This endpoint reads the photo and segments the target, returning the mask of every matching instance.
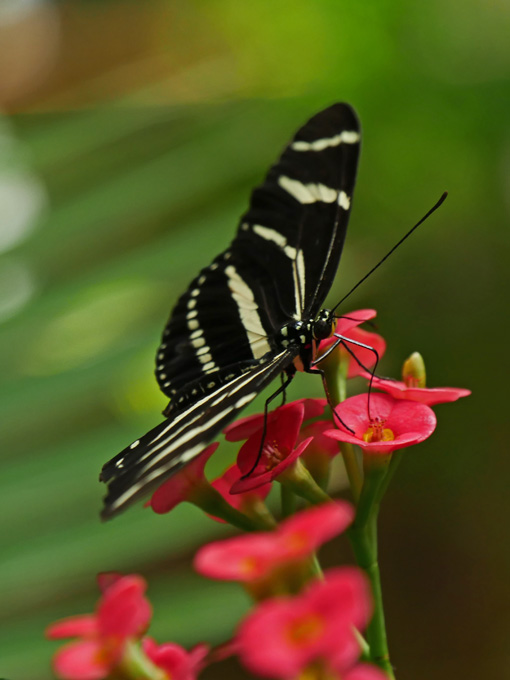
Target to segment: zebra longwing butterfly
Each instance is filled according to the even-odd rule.
[[[166,419],[103,466],[100,479],[109,485],[102,517],[112,517],[155,488],[193,459],[266,385],[283,372],[290,376],[298,369],[310,371],[317,341],[332,334],[333,313],[320,309],[335,276],[344,242],[351,205],[360,145],[360,126],[354,110],[348,104],[338,103],[315,115],[299,130],[269,171],[263,184],[253,190],[248,211],[242,216],[236,235],[229,248],[200,272],[177,302],[164,331],[156,362],[156,376],[161,389],[171,400],[164,412]]]

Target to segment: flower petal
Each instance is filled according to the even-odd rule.
[[[307,620],[312,614],[306,601],[299,597],[293,598],[276,598],[265,601],[253,610],[241,624],[237,637],[239,655],[243,663],[253,674],[267,677],[287,679],[296,677],[299,673],[318,653],[318,641],[320,644],[321,620],[316,621],[316,635],[312,629],[306,637]],[[305,632],[302,637],[292,635],[301,626]],[[313,628],[313,622],[309,629]]]
[[[195,680],[199,671],[203,667],[205,658],[207,656],[209,649],[207,645],[198,645],[189,652],[178,644],[172,643],[166,643],[159,645],[150,638],[144,638],[142,645],[143,649],[146,654],[155,665],[164,670],[171,680]]]
[[[324,543],[343,532],[352,522],[355,514],[352,506],[347,501],[336,501],[305,509],[282,522],[278,531],[282,547],[285,546],[294,556],[308,555]]]
[[[364,368],[369,368],[375,365],[378,356],[379,360],[386,351],[386,342],[383,337],[378,334],[359,328],[356,328],[347,334],[347,337],[357,342],[363,343],[372,349],[357,346],[353,343],[349,344],[349,348],[355,356],[356,360],[345,348],[341,347],[339,351],[349,354],[349,365],[347,378],[351,378],[357,376],[364,372]]]
[[[267,453],[271,450],[277,451],[279,455],[285,456],[293,450],[298,437],[304,414],[304,405],[301,401],[287,404],[268,415],[266,430],[264,438],[264,446],[256,470],[264,470],[268,469],[267,458]],[[237,460],[237,464],[243,475],[250,472],[259,455],[262,436],[264,432],[262,425],[254,434],[250,436],[240,449]],[[231,493],[239,493],[239,491],[234,491],[232,486]]]
[[[351,329],[363,323],[376,317],[378,313],[373,309],[363,309],[350,312],[347,315],[339,317],[337,322],[336,331],[338,334],[345,335]]]
[[[111,669],[111,665],[102,652],[101,646],[99,642],[94,640],[84,640],[82,641],[69,643],[58,650],[53,659],[53,665],[56,675],[63,680],[100,680],[107,677]]]
[[[118,641],[119,647],[123,644],[124,640],[130,637],[139,637],[147,628],[152,615],[152,608],[149,602],[144,596],[146,585],[145,580],[137,576],[125,576],[112,585],[106,592],[99,604],[97,617],[100,636],[109,638],[113,637]]]
[[[264,414],[254,414],[240,419],[228,426],[223,431],[227,441],[239,441],[247,439],[263,428],[264,422]],[[280,418],[282,413],[298,404],[304,405],[303,420],[307,420],[318,416],[322,414],[327,403],[327,400],[323,398],[303,398],[279,407],[267,415],[267,424]]]
[[[345,624],[349,629],[353,626],[359,630],[363,630],[369,621],[372,613],[372,598],[368,581],[363,572],[355,567],[336,567],[325,571],[324,580],[313,581],[306,593],[309,602],[338,628]]]
[[[402,381],[395,380],[373,376],[369,373],[364,372],[360,374],[369,380],[372,379],[372,384],[374,388],[380,389],[386,392],[396,399],[415,401],[431,406],[441,403],[453,402],[459,399],[470,395],[472,391],[462,388],[443,387],[429,388],[409,387]]]
[[[146,505],[151,507],[158,514],[164,514],[169,512],[179,504],[186,501],[193,488],[204,479],[204,469],[207,462],[219,446],[219,442],[215,442],[206,448],[188,465],[156,489],[151,498]]]
[[[244,440],[249,437],[263,426],[264,414],[256,414],[244,417],[227,426],[223,431],[226,440],[232,442]]]
[[[330,437],[324,436],[325,432],[332,429],[333,423],[331,420],[318,420],[301,428],[300,437],[300,441],[313,436],[313,440],[304,455],[306,461],[314,457],[323,457],[332,458],[339,454],[340,450],[338,446],[332,442]]]
[[[276,563],[280,562],[280,556],[283,552],[274,532],[261,532],[240,536],[208,544],[199,549],[194,558],[194,567],[197,572],[210,578],[235,581],[248,582],[262,578],[268,574]]]
[[[66,618],[56,622],[47,627],[45,635],[50,639],[57,639],[71,637],[93,637],[97,632],[97,625],[95,615],[91,615],[75,616]]]
[[[230,491],[231,487],[239,480],[242,474],[237,465],[235,464],[230,467],[219,477],[211,483],[211,486],[216,489],[229,504],[236,509],[242,512],[247,511],[249,515],[249,510],[252,505],[265,499],[271,490],[271,483],[264,484],[244,493],[238,494],[232,494]],[[210,515],[212,519],[223,523],[225,520]]]
[[[230,490],[230,494],[235,494],[244,493],[258,488],[276,479],[304,452],[314,438],[310,437],[299,444],[299,446],[290,453],[279,463],[275,467],[268,469],[263,465],[259,463],[252,474],[247,477],[241,477],[238,481],[234,483]],[[248,457],[246,457],[243,463],[249,471],[250,468],[247,465]],[[252,459],[254,458],[253,454],[254,448],[250,452]],[[248,444],[250,442],[246,442],[242,448]]]
[[[431,435],[436,426],[436,418],[432,409],[424,404],[416,402],[397,400],[387,394],[371,393],[369,401],[367,394],[358,395],[347,399],[336,407],[335,411],[343,423],[355,433],[349,432],[340,425],[337,431],[332,430],[325,432],[326,436],[339,440],[357,444],[365,451],[375,453],[382,452],[389,453],[394,450],[422,442]],[[365,435],[375,427],[374,423],[392,432],[393,438],[389,440],[373,441],[365,441]]]

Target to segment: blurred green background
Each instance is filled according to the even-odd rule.
[[[100,465],[157,422],[165,403],[153,377],[153,357],[170,307],[195,273],[229,242],[250,191],[299,125],[323,107],[340,99],[354,104],[361,118],[364,136],[358,183],[347,243],[330,302],[338,300],[447,189],[447,204],[352,297],[343,311],[370,305],[378,310],[378,328],[389,344],[380,372],[397,376],[404,357],[418,349],[427,360],[429,384],[471,387],[473,396],[456,404],[438,406],[438,431],[431,440],[409,451],[382,510],[381,561],[390,645],[398,678],[449,680],[453,677],[508,677],[510,673],[507,516],[510,508],[507,404],[508,352],[510,109],[510,6],[506,0],[350,1],[112,0],[46,2],[5,0],[0,3],[0,394],[1,411],[0,538],[0,676],[15,680],[51,679],[50,658],[57,645],[43,640],[44,626],[59,617],[91,611],[97,596],[94,575],[101,570],[137,571],[148,577],[155,613],[151,631],[158,640],[223,642],[249,603],[236,586],[208,582],[191,572],[190,561],[197,544],[225,530],[188,505],[160,518],[139,506],[105,525],[97,519],[103,492],[97,480]],[[309,376],[297,376],[291,396],[320,395],[320,385]],[[211,668],[203,677],[244,673],[229,664]],[[328,552],[333,561],[351,559],[343,542]],[[217,473],[234,452],[225,447],[212,466]]]

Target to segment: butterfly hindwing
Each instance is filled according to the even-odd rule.
[[[184,410],[173,412],[171,416],[125,449],[103,467],[100,480],[109,484],[102,517],[106,519],[116,514],[128,505],[156,488],[167,478],[176,472],[198,455],[213,438],[244,409],[271,380],[278,375],[293,358],[293,352],[282,351],[264,362],[252,367],[210,393],[202,396]]]

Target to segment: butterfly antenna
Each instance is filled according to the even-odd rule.
[[[449,193],[445,191],[433,207],[389,250],[389,252],[364,276],[349,291],[335,306],[332,310],[333,313],[354,291],[380,267],[383,263],[418,227],[433,213],[439,208],[446,198]]]

